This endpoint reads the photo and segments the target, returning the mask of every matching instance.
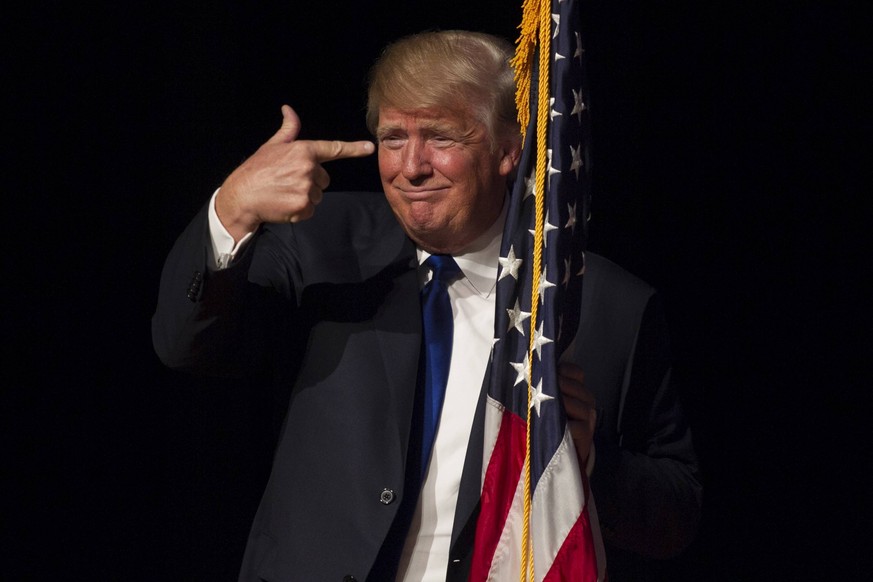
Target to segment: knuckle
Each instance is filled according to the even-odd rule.
[[[307,157],[299,161],[299,168],[302,173],[308,175],[312,174],[315,170],[317,166],[316,162],[311,158]]]

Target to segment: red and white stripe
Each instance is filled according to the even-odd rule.
[[[535,488],[532,497],[530,524],[536,581],[604,582],[605,578],[605,557],[592,496],[586,494],[588,488],[582,477],[569,431],[565,429],[564,436]],[[470,578],[471,582],[517,580],[521,573],[523,513],[524,465],[526,421],[508,410],[500,402],[488,397],[485,418],[485,444],[482,483],[481,510],[477,527],[476,544]]]

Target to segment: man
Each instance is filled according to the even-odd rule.
[[[289,391],[288,406],[270,478],[249,537],[240,581],[466,579],[471,550],[467,533],[475,523],[481,456],[469,453],[482,438],[482,427],[474,422],[493,333],[495,284],[507,189],[519,160],[521,142],[516,118],[510,44],[485,34],[447,31],[409,36],[387,48],[371,73],[367,120],[378,142],[298,141],[299,119],[291,108],[283,105],[283,126],[255,154],[234,171],[178,240],[165,265],[153,328],[155,350],[168,366],[197,372],[260,376]],[[424,262],[432,255],[452,257],[460,272],[448,285],[454,328],[447,388],[434,443],[420,480],[411,477],[413,442],[420,431],[416,390],[422,329],[419,291],[431,275]],[[561,386],[581,467],[591,468],[591,445],[595,424],[594,399],[578,366],[562,366]],[[323,193],[330,181],[323,162],[371,154],[376,148],[384,193]],[[683,458],[675,462],[688,467],[689,482],[671,481],[683,498],[694,497],[693,460]],[[617,508],[618,527],[629,518]],[[646,533],[657,531],[661,524],[645,524]],[[648,406],[649,394],[634,404]],[[650,418],[640,430],[644,442]],[[625,399],[614,394],[608,403]]]

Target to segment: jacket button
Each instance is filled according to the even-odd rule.
[[[351,575],[347,575],[343,577],[343,582],[357,582],[357,578]]]
[[[195,271],[187,292],[187,298],[192,302],[196,302],[197,296],[200,292],[203,279],[203,273],[199,271]]]
[[[395,494],[393,490],[386,488],[380,493],[380,502],[385,505],[389,505],[393,502],[395,498]]]

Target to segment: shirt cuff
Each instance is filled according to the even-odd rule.
[[[246,242],[252,237],[253,233],[246,234],[239,242],[235,242],[220,220],[215,209],[215,201],[220,188],[213,193],[208,206],[208,217],[209,227],[212,249],[212,268],[216,270],[221,270],[227,268],[231,263],[238,252],[244,247]]]

